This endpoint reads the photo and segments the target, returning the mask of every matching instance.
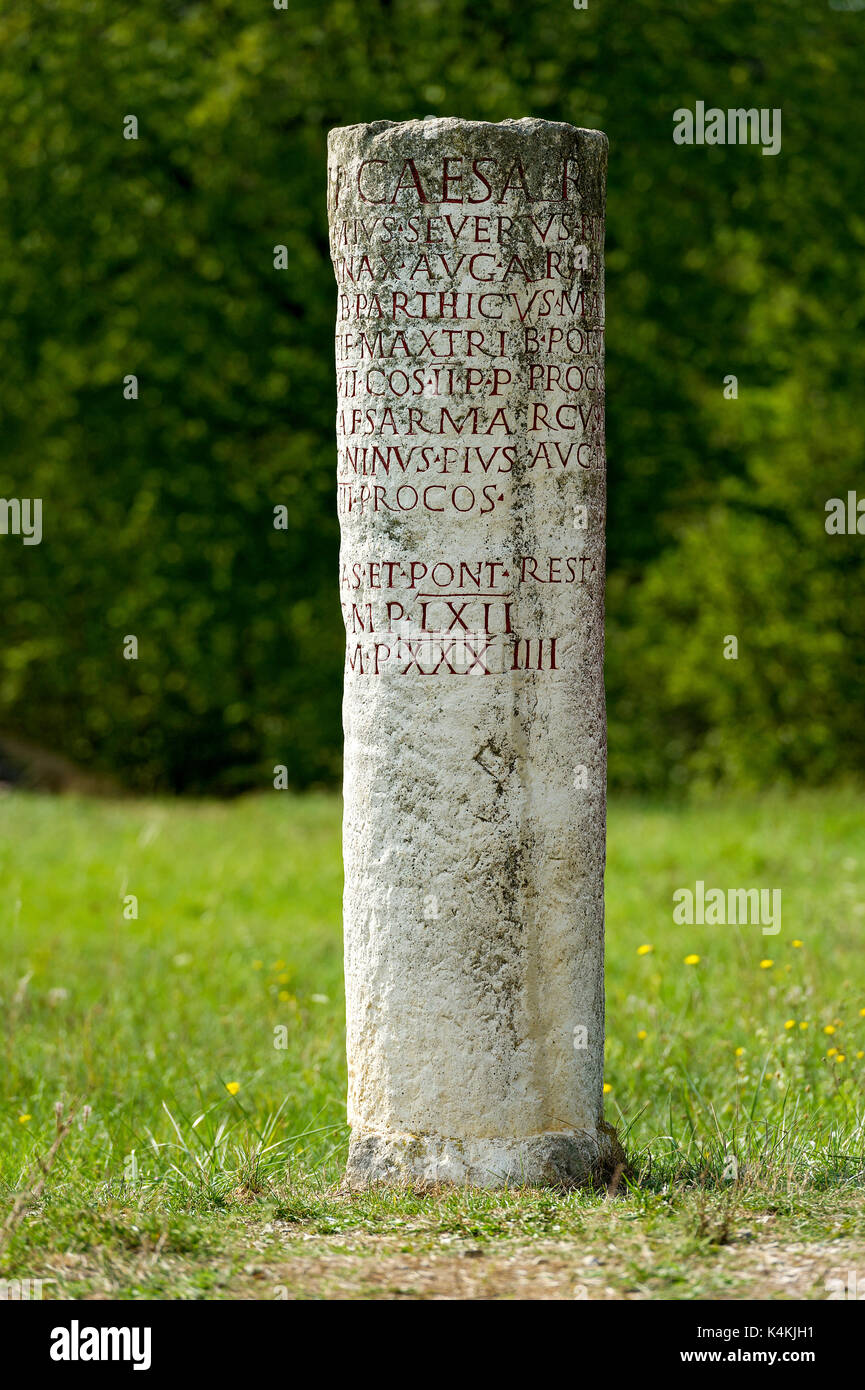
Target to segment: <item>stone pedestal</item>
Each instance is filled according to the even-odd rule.
[[[603,884],[605,844],[603,236],[607,140],[602,133],[533,119],[486,124],[433,118],[401,124],[379,122],[334,130],[329,141],[329,235],[338,288],[336,343],[340,591],[347,636],[345,676],[345,957],[351,1139],[347,1177],[355,1186],[385,1181],[573,1183],[604,1176],[619,1153],[602,1119],[603,1009]]]

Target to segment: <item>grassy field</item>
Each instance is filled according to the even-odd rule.
[[[0,1240],[0,1276],[49,1280],[44,1297],[317,1298],[531,1297],[536,1298],[827,1297],[827,1280],[865,1272],[863,1093],[865,1078],[865,835],[861,794],[839,791],[671,808],[614,801],[610,808],[607,886],[607,1116],[627,1143],[633,1174],[616,1195],[527,1191],[346,1194],[338,1186],[346,1149],[338,801],[273,794],[233,803],[104,802],[9,794],[0,799],[0,990],[5,1024],[0,1131],[0,1196],[12,1219]],[[674,925],[672,893],[701,879],[709,886],[781,888],[782,930]],[[76,1110],[46,1175],[35,1162],[50,1153],[62,1111]]]

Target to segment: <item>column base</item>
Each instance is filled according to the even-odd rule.
[[[355,1190],[377,1185],[413,1186],[439,1184],[485,1187],[515,1186],[571,1188],[581,1186],[607,1185],[617,1166],[625,1164],[625,1155],[611,1126],[602,1123],[598,1132],[547,1132],[519,1139],[475,1138],[469,1139],[451,1138],[437,1135],[354,1130],[351,1137],[346,1172],[346,1184]]]

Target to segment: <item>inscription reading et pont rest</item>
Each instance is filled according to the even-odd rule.
[[[406,599],[384,598],[364,602],[342,601],[343,616],[348,637],[346,673],[378,676],[388,670],[400,675],[487,675],[559,671],[559,637],[524,637],[514,631],[514,587],[519,584],[586,586],[598,567],[590,555],[539,558],[527,554],[506,565],[504,561],[394,561],[388,560],[342,563],[341,587],[352,592],[402,592]]]
[[[581,210],[580,161],[570,156],[527,174],[522,161],[445,155],[435,162],[370,158],[333,168],[332,258],[339,288],[336,345],[338,411],[338,507],[347,546],[368,517],[416,514],[446,553],[451,529],[501,513],[507,527],[513,487],[539,486],[541,478],[579,479],[604,470],[602,220]],[[557,672],[570,645],[557,635],[519,630],[569,613],[569,608],[537,601],[567,585],[595,600],[598,558],[591,554],[549,557],[518,555],[512,561],[352,560],[342,565],[343,613],[347,633],[346,676],[446,676]],[[571,520],[550,510],[550,531]],[[443,204],[488,205],[452,213]],[[550,493],[550,509],[567,501],[558,490]],[[526,610],[518,595],[527,590],[535,597]]]

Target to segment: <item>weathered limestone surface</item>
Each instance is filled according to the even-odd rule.
[[[603,666],[605,476],[603,366],[603,234],[607,138],[601,133],[533,119],[492,124],[433,118],[400,124],[379,122],[334,130],[328,143],[331,251],[337,279],[338,478],[341,598],[347,633],[345,681],[345,952],[350,1124],[349,1181],[578,1182],[605,1173],[619,1152],[602,1119],[603,995],[603,897],[606,753]]]

